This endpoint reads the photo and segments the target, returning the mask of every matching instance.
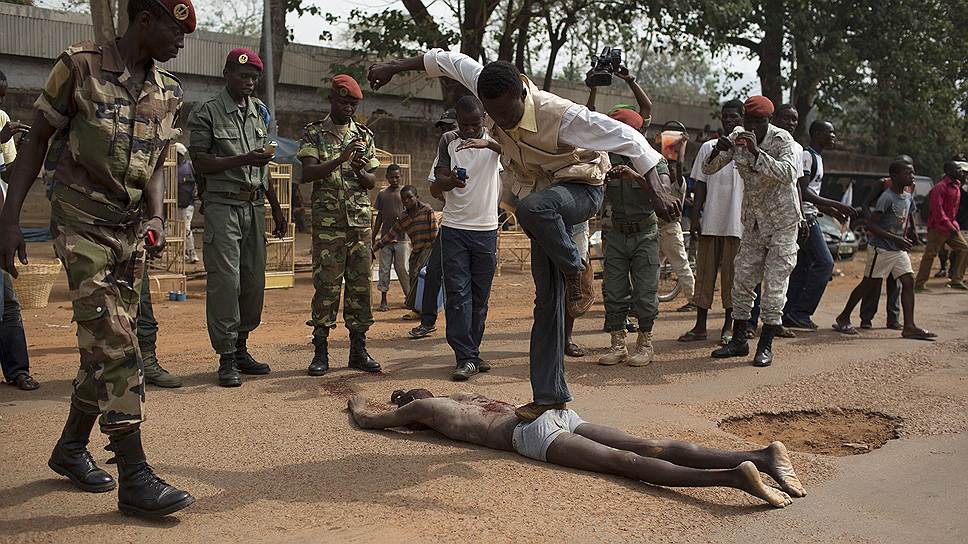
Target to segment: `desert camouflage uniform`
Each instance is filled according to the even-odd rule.
[[[312,319],[306,323],[314,328],[314,336],[327,336],[329,329],[335,328],[340,298],[341,283],[345,280],[344,310],[345,327],[352,332],[366,332],[373,322],[370,300],[370,272],[372,263],[371,242],[371,205],[367,189],[360,184],[347,161],[325,178],[314,181],[312,194],[313,274],[315,292],[312,302]],[[376,158],[372,132],[363,125],[351,121],[347,127],[336,126],[328,116],[305,127],[298,158],[313,157],[324,163],[335,159],[353,139],[362,138],[366,143],[367,170],[380,165]]]
[[[738,171],[744,182],[744,190],[741,217],[743,232],[738,253],[734,262],[733,305],[732,317],[737,320],[749,320],[755,296],[754,289],[763,282],[761,309],[764,323],[768,325],[781,325],[789,277],[796,264],[798,225],[802,221],[796,184],[797,164],[802,159],[795,154],[792,135],[770,124],[766,136],[759,146],[760,153],[755,160],[747,150],[735,147],[727,152],[721,152],[703,165],[703,172],[710,176],[734,160]],[[729,137],[734,138],[744,127],[738,127]]]
[[[130,76],[114,42],[99,45],[85,41],[66,50],[56,62],[35,106],[57,130],[44,163],[52,212],[51,223],[55,251],[66,269],[80,354],[80,369],[74,384],[72,403],[85,413],[101,413],[100,424],[104,432],[123,430],[143,421],[144,386],[142,362],[135,331],[144,259],[142,236],[142,194],[169,140],[178,135],[175,124],[183,96],[178,79],[157,66],[151,67],[140,90]]]

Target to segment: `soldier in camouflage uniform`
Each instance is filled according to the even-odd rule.
[[[274,155],[266,150],[270,122],[268,108],[259,100],[251,95],[262,73],[263,65],[257,54],[247,49],[239,48],[229,52],[223,72],[225,86],[219,94],[199,104],[189,116],[190,143],[189,149],[199,181],[203,214],[205,219],[203,255],[207,275],[206,294],[206,317],[211,344],[219,357],[218,384],[223,387],[241,386],[241,374],[264,375],[270,372],[270,366],[254,359],[246,347],[249,334],[260,325],[264,298],[266,254],[264,201],[268,198],[274,220],[274,235],[285,236],[288,224],[274,191],[269,191],[267,165]]]
[[[140,433],[144,403],[141,353],[134,333],[144,264],[144,240],[151,242],[146,251],[156,254],[164,247],[164,221],[161,216],[164,186],[162,167],[169,141],[178,135],[175,124],[182,101],[180,81],[155,63],[172,59],[183,46],[184,34],[195,30],[194,8],[189,0],[131,0],[128,5],[129,29],[119,40],[100,44],[85,42],[70,47],[58,58],[35,106],[38,111],[29,139],[24,144],[10,180],[10,191],[0,222],[0,264],[15,276],[14,253],[26,264],[25,246],[18,225],[21,206],[46,156],[54,249],[66,269],[80,353],[80,369],[74,383],[68,420],[48,464],[86,492],[104,492],[115,488],[115,480],[97,466],[86,447],[97,415],[118,467],[118,506],[123,513],[148,517],[164,516],[191,505],[195,498],[157,478],[145,459]]]
[[[352,119],[363,96],[358,83],[346,74],[334,77],[329,95],[330,115],[306,126],[298,154],[303,166],[303,182],[313,182],[312,200],[314,296],[312,302],[312,319],[307,322],[313,329],[314,357],[307,370],[310,376],[321,376],[329,369],[328,334],[335,327],[340,298],[341,285],[345,280],[344,321],[350,335],[351,346],[349,360],[349,367],[370,372],[380,371],[380,365],[367,353],[364,335],[373,322],[371,306],[371,206],[368,190],[374,188],[377,179],[373,173],[378,166],[372,132]]]
[[[798,229],[802,219],[796,185],[798,168],[801,158],[794,149],[794,140],[788,132],[769,123],[775,107],[767,97],[753,96],[744,103],[744,122],[729,135],[721,138],[702,166],[702,171],[709,176],[734,161],[744,184],[741,218],[743,229],[739,250],[734,262],[735,275],[732,294],[734,326],[732,339],[727,345],[713,352],[712,356],[718,358],[745,356],[749,353],[746,335],[757,286],[763,283],[761,308],[764,322],[753,363],[757,366],[769,366],[773,361],[772,342],[782,326],[782,315],[790,275],[796,265]]]

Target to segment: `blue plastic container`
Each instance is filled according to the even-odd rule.
[[[427,271],[427,267],[423,266],[419,271],[417,283],[417,291],[415,301],[416,312],[422,312],[422,308],[423,296],[425,288],[425,278]],[[437,310],[443,307],[444,301],[444,295],[443,286],[442,284],[437,299]]]

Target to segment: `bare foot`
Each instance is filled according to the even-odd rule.
[[[352,396],[349,400],[347,406],[351,414],[354,414],[359,412],[367,407],[368,403],[367,399],[362,395],[357,394]]]
[[[764,500],[774,507],[782,508],[793,503],[789,495],[764,484],[754,463],[750,461],[745,461],[736,468],[741,472],[742,481],[740,484],[740,488],[748,493]]]
[[[768,447],[766,452],[768,457],[767,464],[765,472],[771,476],[780,486],[784,491],[793,497],[804,497],[806,494],[804,487],[798,478],[794,470],[786,448],[782,442],[774,441]]]

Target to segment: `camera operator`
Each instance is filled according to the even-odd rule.
[[[685,248],[684,237],[679,221],[668,223],[659,220],[659,236],[661,253],[668,258],[680,281],[687,302],[676,311],[684,312],[693,311],[697,308],[693,302],[695,290],[695,277],[689,264],[688,255]],[[599,63],[587,74],[585,82],[590,89],[589,97],[586,106],[594,112],[598,86],[593,81],[595,73],[600,73],[599,65],[604,65],[607,70],[627,83],[637,102],[639,115],[643,118],[640,130],[644,135],[652,120],[652,104],[649,97],[624,64],[619,63],[616,69],[610,70],[611,66],[603,63]],[[670,161],[669,166],[671,183],[667,187],[680,202],[684,203],[687,190],[680,161]],[[608,112],[609,116],[621,109],[636,109],[628,105],[620,104],[615,106]]]
[[[647,128],[650,124],[652,119],[652,104],[650,99],[646,93],[636,81],[635,77],[631,75],[626,65],[622,64],[613,74],[627,83],[632,91],[638,105],[639,114],[643,117],[643,129]],[[586,78],[586,84],[590,89],[589,95],[586,105],[590,111],[596,111],[597,86],[591,84],[590,77],[595,70],[591,70]],[[629,106],[620,104],[615,106],[607,113],[611,114],[615,110],[625,108],[634,109]]]

